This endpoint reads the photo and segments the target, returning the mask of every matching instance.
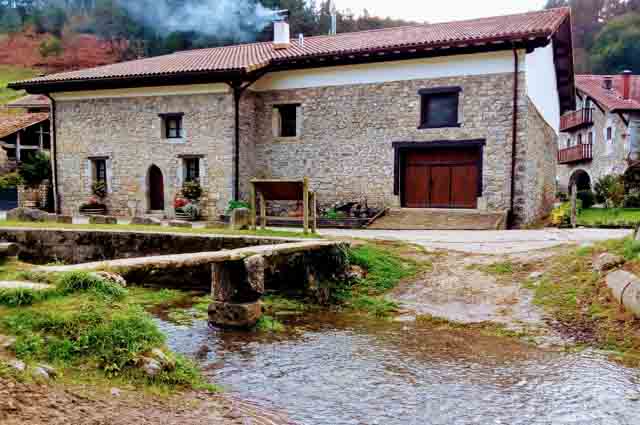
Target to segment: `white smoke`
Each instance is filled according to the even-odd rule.
[[[119,0],[120,5],[125,8],[133,18],[156,30],[160,34],[168,34],[172,32],[195,32],[221,39],[240,41],[251,41],[274,20],[274,12],[266,8],[256,1],[249,0]]]

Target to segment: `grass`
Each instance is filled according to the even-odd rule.
[[[418,315],[416,318],[416,322],[419,326],[423,326],[439,330],[469,330],[478,331],[481,335],[521,339],[526,337],[530,337],[531,335],[525,331],[517,331],[509,329],[504,325],[499,323],[489,322],[475,323],[469,324],[452,321],[447,319],[441,318],[426,314],[427,315]]]
[[[540,281],[535,285],[528,285],[534,292],[534,302],[550,312],[559,324],[561,330],[573,337],[579,342],[588,343],[596,347],[618,353],[620,358],[636,366],[640,366],[640,320],[624,310],[613,297],[602,276],[591,269],[591,257],[603,252],[609,252],[635,259],[626,264],[625,268],[638,268],[640,265],[637,259],[640,246],[629,239],[599,243],[588,249],[574,250],[566,254],[554,257],[550,262],[548,270]]]
[[[385,293],[394,288],[404,279],[408,278],[430,267],[430,263],[417,261],[411,258],[407,250],[414,248],[404,244],[395,244],[387,243],[383,245],[370,243],[349,250],[348,255],[350,264],[360,267],[367,272],[364,277],[348,283],[336,289],[336,299],[354,310],[368,313],[377,317],[386,317],[398,310],[398,305],[384,297]]]
[[[161,226],[133,225],[124,224],[110,225],[82,224],[48,223],[34,222],[2,221],[0,227],[26,227],[31,228],[64,229],[96,230],[119,231],[131,231],[162,232],[198,234],[229,235],[261,236],[266,237],[299,238],[320,238],[319,235],[305,234],[301,232],[297,232],[274,230],[255,230],[257,231],[243,230],[239,231],[227,229],[186,228]]]
[[[157,291],[140,288],[125,289],[97,278],[87,273],[73,272],[56,276],[54,289],[42,291],[26,290],[14,290],[0,291],[0,333],[17,336],[14,348],[16,357],[28,363],[46,362],[55,366],[62,376],[76,382],[96,382],[106,385],[119,382],[135,385],[154,392],[169,393],[176,390],[193,388],[216,390],[205,382],[196,366],[185,358],[169,353],[174,365],[151,379],[137,367],[141,357],[155,348],[165,348],[165,338],[144,308],[185,298],[185,294],[170,290]],[[15,262],[5,262],[0,268],[0,273],[17,273],[20,265]]]
[[[40,72],[34,69],[5,65],[0,65],[0,105],[5,104],[9,102],[25,95],[25,91],[16,91],[7,88],[8,83],[37,76]]]
[[[633,227],[640,223],[640,209],[624,208],[626,209],[609,209],[591,208],[589,209],[583,209],[577,219],[577,224],[581,226],[594,227],[617,227],[621,226],[626,227]]]

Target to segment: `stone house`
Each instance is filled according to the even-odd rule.
[[[568,192],[572,184],[576,183],[579,190],[590,189],[601,176],[611,174],[622,175],[640,159],[637,155],[640,150],[640,76],[634,75],[629,70],[619,75],[576,75],[576,110],[563,115],[561,119],[558,159],[558,181],[560,190]]]
[[[109,211],[118,215],[160,213],[173,216],[172,202],[185,181],[197,178],[205,190],[201,203],[209,218],[224,212],[231,199],[247,199],[250,178],[309,178],[321,205],[366,198],[370,205],[416,211],[425,216],[436,210],[452,215],[468,211],[485,214],[513,212],[514,224],[528,224],[549,213],[554,198],[559,114],[575,108],[570,10],[555,9],[516,15],[325,36],[289,38],[289,25],[283,18],[274,23],[274,41],[190,51],[36,78],[11,84],[15,88],[52,97],[55,129],[53,158],[59,211],[74,214],[91,193],[92,181],[103,180],[107,183]]]

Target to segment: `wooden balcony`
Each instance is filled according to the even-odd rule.
[[[570,112],[565,114],[561,116],[560,125],[560,131],[564,132],[576,130],[583,127],[589,126],[593,124],[593,108],[588,109],[584,108],[576,111]]]
[[[581,144],[564,149],[558,150],[558,164],[565,164],[583,161],[587,161],[592,160],[593,151],[592,144]]]

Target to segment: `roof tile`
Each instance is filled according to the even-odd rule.
[[[622,110],[640,110],[640,75],[631,75],[631,88],[630,99],[627,100],[623,99],[623,75],[576,75],[576,88],[580,91],[588,95],[605,108],[611,111]],[[604,89],[604,80],[607,78],[613,78],[613,90]]]
[[[0,138],[8,136],[18,131],[39,123],[48,119],[50,114],[46,113],[27,113],[23,114],[5,113],[0,113]]]

